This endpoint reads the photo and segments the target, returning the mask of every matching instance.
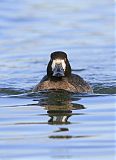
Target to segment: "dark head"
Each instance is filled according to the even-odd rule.
[[[60,51],[56,51],[56,52],[51,53],[51,58],[48,64],[47,69],[47,73],[48,77],[54,77],[59,78],[69,76],[71,75],[71,67],[69,62],[67,58],[67,54],[64,52]]]

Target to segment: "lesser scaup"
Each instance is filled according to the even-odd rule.
[[[90,93],[92,92],[92,88],[89,86],[87,82],[82,79],[84,78],[82,78],[78,75],[71,73],[71,67],[67,57],[67,54],[64,52],[60,51],[56,51],[56,52],[51,53],[51,57],[47,67],[47,75],[45,75],[39,83],[34,87],[33,92],[36,92],[46,90],[65,90],[70,92],[79,93],[86,92],[84,93],[90,92]]]

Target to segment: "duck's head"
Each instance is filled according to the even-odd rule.
[[[71,67],[67,57],[67,54],[64,52],[60,51],[56,51],[56,52],[51,53],[51,57],[47,67],[47,73],[48,77],[60,78],[64,77],[72,75],[71,74]]]

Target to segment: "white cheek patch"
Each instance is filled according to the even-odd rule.
[[[66,67],[66,64],[64,60],[62,59],[55,59],[54,61],[53,59],[52,66],[52,70],[54,70],[56,64],[61,64],[64,71],[65,71]]]

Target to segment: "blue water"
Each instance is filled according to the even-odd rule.
[[[69,160],[104,160],[113,160],[116,158],[115,149],[115,130],[116,132],[115,125],[116,90],[115,61],[115,22],[114,18],[115,6],[114,2],[110,0],[95,1],[91,0],[74,0],[70,1],[62,0],[57,1],[49,0],[0,0],[0,160],[4,160],[43,159],[50,160],[54,159]],[[92,87],[95,93],[91,95],[82,95],[63,93],[41,93],[35,94],[31,92],[32,88],[37,84],[46,73],[46,67],[49,60],[50,53],[57,50],[65,51],[68,55],[72,68],[73,72],[83,77]]]

